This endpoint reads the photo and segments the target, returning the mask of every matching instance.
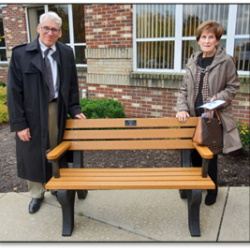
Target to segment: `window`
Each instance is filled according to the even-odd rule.
[[[3,21],[2,14],[2,10],[0,5],[0,64],[1,62],[5,62],[7,61],[6,52],[5,42],[4,33]]]
[[[39,16],[45,12],[49,11],[53,11],[57,13],[62,19],[62,36],[59,41],[68,45],[71,46],[74,52],[77,66],[87,66],[87,61],[85,55],[86,42],[85,41],[85,34],[84,11],[84,5],[80,4],[74,4],[70,5],[62,4],[55,4],[51,5],[46,5],[38,7],[33,8],[28,8],[27,11],[29,31],[29,37],[31,42],[37,37],[37,33],[36,29],[39,22]]]
[[[39,16],[45,12],[44,10],[44,6],[39,6],[41,7],[32,8],[28,8],[27,11],[28,19],[28,23],[29,41],[32,41],[36,39],[38,34],[37,31],[37,26],[39,22]]]
[[[238,8],[237,13],[235,42],[234,45],[234,57],[236,61],[236,64],[237,70],[249,71],[250,70],[249,61],[250,45],[249,30],[250,29],[249,24],[250,20],[249,16],[250,10],[250,5],[239,5]]]
[[[182,63],[181,68],[184,69],[185,65],[193,52],[199,51],[199,46],[196,40],[196,30],[200,24],[204,22],[209,20],[213,20],[219,23],[223,26],[225,36],[227,33],[228,5],[183,5],[183,15],[182,38]],[[225,40],[222,36],[219,46],[226,48]]]
[[[174,69],[174,50],[175,42],[174,44],[175,36],[175,5],[139,5],[136,9],[136,34],[137,44],[136,42],[137,50],[137,68],[144,68],[153,70],[158,69]]]
[[[210,4],[201,5],[189,4],[180,5],[168,4],[163,4],[153,5],[144,4],[142,5],[134,5],[134,53],[136,56],[134,62],[134,71],[161,72],[184,72],[185,65],[193,52],[199,51],[199,47],[195,35],[197,27],[202,23],[209,20],[213,20],[221,24],[224,28],[224,32],[219,45],[225,48],[228,54],[232,55],[236,60],[237,70],[244,74],[248,74],[249,68],[249,15],[250,9],[249,5]]]

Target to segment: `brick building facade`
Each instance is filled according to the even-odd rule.
[[[133,5],[129,4],[92,4],[84,6],[85,26],[86,48],[87,67],[78,67],[79,89],[81,94],[82,89],[87,89],[88,98],[108,98],[113,97],[125,105],[125,114],[129,117],[173,117],[176,113],[176,104],[180,86],[182,81],[183,73],[167,73],[141,72],[133,71],[133,62],[135,55],[133,55]],[[15,5],[9,4],[2,9],[7,53],[8,60],[11,55],[11,49],[15,46],[23,42],[27,42],[27,32],[25,10],[22,5]],[[241,85],[240,90],[233,102],[235,118],[245,121],[249,124],[249,114],[250,110],[249,103],[249,76],[240,76]],[[8,66],[7,65],[0,65],[0,73],[2,81],[7,82],[7,74]]]
[[[6,50],[7,58],[10,58],[12,48],[21,43],[24,43],[28,41],[27,36],[27,31],[26,22],[25,11],[22,5],[15,4],[17,5],[8,5],[2,9],[3,21],[4,26],[5,38]],[[8,68],[8,64],[4,65],[0,64],[0,80],[6,83],[7,81]]]

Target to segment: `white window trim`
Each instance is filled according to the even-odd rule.
[[[182,28],[179,27],[182,27],[183,19],[183,15],[180,15],[179,18],[176,18],[178,15],[178,13],[183,13],[183,5],[178,5],[180,4],[176,5],[175,13],[175,22],[176,20],[175,29],[175,43],[174,60],[174,72],[182,72],[181,67],[181,53],[178,52],[181,51],[182,51]]]
[[[183,13],[183,4],[176,4],[175,28],[175,37],[167,38],[136,38],[136,27],[137,29],[136,20],[136,4],[133,4],[133,56],[134,54],[133,63],[133,71],[142,72],[166,72],[185,73],[185,70],[181,70],[181,55],[180,51],[182,51],[182,41],[191,40],[196,40],[196,37],[182,37],[182,29],[183,15],[179,15],[179,13]],[[147,41],[175,41],[174,64],[174,69],[157,69],[137,68],[137,42],[145,42]],[[238,4],[229,4],[229,9],[227,35],[223,35],[220,39],[226,40],[226,53],[233,56],[235,39],[245,38],[249,38],[249,35],[235,35],[237,15],[237,10]],[[249,75],[249,71],[237,71],[241,75]]]
[[[229,15],[227,31],[227,35],[226,50],[227,54],[231,54],[229,55],[233,56],[234,48],[234,37],[236,28],[237,10],[237,5],[229,5]]]
[[[28,18],[29,19],[27,6],[25,9],[26,22],[27,32],[27,40],[29,44],[30,42],[30,36],[29,26],[29,22]]]
[[[134,3],[133,8],[133,71],[138,71],[136,64],[137,62],[137,48],[136,44],[137,46],[136,31],[136,6]]]

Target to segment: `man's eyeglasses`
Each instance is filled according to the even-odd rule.
[[[47,27],[42,27],[41,25],[41,28],[44,34],[45,33],[46,34],[50,32],[48,31],[51,31],[53,35],[58,35],[60,31],[60,29],[51,28],[53,29],[51,29]]]

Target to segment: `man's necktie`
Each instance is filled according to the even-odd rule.
[[[47,56],[48,56],[48,54],[51,48],[49,48],[44,52],[45,56],[44,58],[45,68],[46,80],[49,91],[49,97],[48,95],[49,101],[50,102],[54,99],[55,93],[53,81],[53,78],[51,66],[50,62]]]

